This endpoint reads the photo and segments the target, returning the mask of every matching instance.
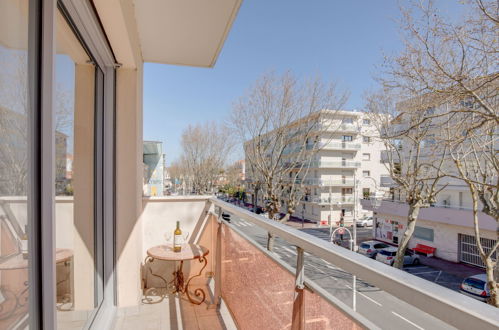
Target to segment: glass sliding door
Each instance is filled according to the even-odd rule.
[[[55,191],[56,271],[57,325],[58,329],[71,329],[83,327],[91,323],[97,309],[102,301],[103,284],[101,275],[102,271],[102,174],[102,105],[103,75],[88,51],[81,42],[81,38],[70,24],[70,20],[64,12],[58,10],[56,17],[55,93],[54,105],[55,115]]]
[[[28,211],[30,202],[27,197],[29,189],[30,149],[29,123],[32,118],[32,114],[29,108],[28,89],[28,26],[29,4],[27,0],[0,0],[0,329],[21,329],[27,327],[29,312],[29,290],[28,269],[30,265],[28,251],[28,236],[29,228]]]

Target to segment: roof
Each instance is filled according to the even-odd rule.
[[[240,7],[242,0],[122,0],[93,0],[94,4],[116,58],[125,67],[135,67],[140,61],[167,64],[206,67],[213,67],[219,55]]]

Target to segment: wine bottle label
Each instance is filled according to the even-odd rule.
[[[183,244],[184,242],[182,235],[174,235],[174,246],[179,246]]]
[[[23,253],[27,253],[28,251],[28,241],[23,239],[22,241],[21,239],[21,249]]]

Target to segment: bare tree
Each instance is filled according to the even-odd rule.
[[[499,112],[494,103],[498,96],[499,64],[499,50],[497,40],[497,32],[499,28],[499,2],[495,0],[471,0],[465,2],[467,15],[458,20],[447,18],[438,11],[433,0],[410,1],[411,6],[401,8],[402,18],[400,23],[404,42],[404,50],[395,56],[385,58],[383,73],[379,79],[385,87],[396,90],[407,98],[431,94],[432,103],[447,104],[472,103],[476,107],[450,107],[449,111],[459,113],[473,112],[480,115],[481,121],[476,121],[478,126],[487,121],[492,120],[499,125]],[[446,116],[444,111],[433,116]],[[424,119],[432,119],[432,115]]]
[[[416,129],[426,120],[439,128],[445,128],[446,137],[437,133],[439,141],[445,144],[453,167],[446,171],[447,175],[464,181],[469,188],[473,202],[475,236],[479,253],[486,267],[489,288],[492,294],[491,304],[498,306],[497,289],[497,273],[494,280],[493,273],[496,262],[491,259],[495,251],[485,251],[480,238],[478,215],[479,210],[495,219],[497,214],[497,145],[495,140],[499,123],[498,99],[499,95],[499,55],[497,39],[499,26],[499,2],[495,0],[473,0],[462,2],[466,6],[465,15],[460,20],[449,19],[440,13],[432,0],[412,1],[410,6],[401,9],[402,15],[401,26],[404,39],[404,50],[395,56],[386,58],[383,75],[379,79],[385,88],[411,99],[417,97],[426,103],[421,109],[438,106],[438,110],[419,119],[407,130]]]
[[[432,115],[434,108],[426,108],[428,102],[421,102],[421,97],[402,102],[397,102],[395,97],[384,91],[367,95],[367,108],[371,115],[386,149],[382,160],[386,166],[398,192],[400,200],[405,200],[408,206],[407,226],[399,243],[396,257],[393,267],[402,268],[405,253],[414,232],[419,214],[421,209],[429,207],[436,202],[436,196],[446,187],[440,182],[445,176],[443,170],[448,153],[447,144],[438,144],[435,138],[434,122],[424,118]]]
[[[450,157],[454,166],[447,169],[447,176],[463,182],[468,186],[472,199],[473,225],[476,247],[486,270],[487,282],[490,293],[489,304],[499,307],[499,288],[498,283],[499,272],[497,268],[498,263],[499,235],[499,159],[498,155],[499,145],[499,138],[497,134],[497,126],[491,120],[476,129],[472,118],[457,118],[444,127],[442,135],[442,141],[450,146]],[[479,216],[480,212],[494,219],[497,227],[495,241],[492,246],[485,246],[481,233]]]
[[[207,123],[203,125],[190,126],[185,129],[182,135],[181,142],[183,152],[179,161],[181,165],[186,171],[185,178],[194,192],[198,194],[212,193],[218,179],[223,169],[232,149],[232,144],[229,138],[228,130],[215,123]]]
[[[303,191],[303,180],[307,174],[314,155],[320,147],[319,132],[333,123],[327,115],[344,105],[350,94],[346,91],[340,91],[335,82],[327,85],[320,79],[297,80],[289,71],[281,75],[271,74],[263,75],[250,90],[248,94],[240,98],[234,106],[231,117],[231,122],[244,147],[249,178],[255,191],[262,190],[270,220],[277,218],[284,203],[287,215],[280,221],[286,221],[294,213]],[[267,249],[272,250],[273,244],[273,235],[268,233]],[[326,109],[332,109],[327,113]]]

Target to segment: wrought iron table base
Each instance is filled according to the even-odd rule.
[[[151,265],[155,258],[147,256],[144,262],[145,268],[149,263],[149,271],[151,275],[162,280],[165,285],[164,289],[155,287],[151,287],[145,290],[142,302],[148,304],[153,304],[161,302],[169,294],[174,294],[178,293],[186,295],[189,301],[193,304],[200,305],[206,300],[206,292],[201,288],[196,288],[194,291],[194,295],[201,300],[194,300],[189,293],[189,286],[192,279],[201,276],[202,272],[207,267],[207,258],[202,256],[198,258],[199,262],[204,264],[198,274],[191,276],[186,283],[183,273],[183,264],[184,260],[180,260],[180,264],[173,273],[173,278],[171,281],[167,281],[163,276],[153,273]],[[150,296],[160,296],[159,300],[156,300]]]

